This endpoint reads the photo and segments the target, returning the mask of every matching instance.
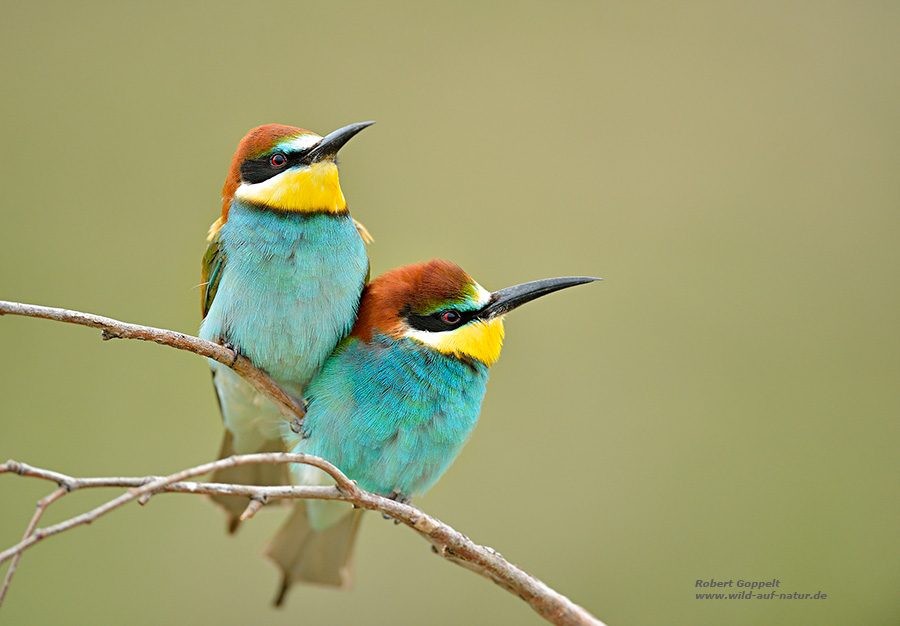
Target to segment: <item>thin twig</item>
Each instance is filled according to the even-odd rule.
[[[140,487],[132,487],[125,493],[89,511],[49,527],[38,530],[11,548],[0,553],[0,564],[45,538],[84,524],[90,523],[113,510],[144,495],[163,491],[170,484],[226,468],[242,465],[260,463],[306,463],[322,469],[334,478],[338,485],[337,490],[349,493],[360,490],[335,467],[323,459],[301,454],[263,453],[229,457],[184,470],[165,477],[146,480]],[[0,468],[0,474],[13,472],[21,475],[40,476],[40,470],[10,460]],[[79,489],[77,480],[70,483],[70,490]],[[109,483],[114,479],[100,479]]]
[[[190,335],[168,330],[122,322],[111,318],[65,309],[26,304],[0,300],[0,315],[6,314],[47,319],[100,329],[104,340],[119,338],[149,341],[204,356],[230,367],[244,378],[278,407],[287,418],[292,420],[304,418],[305,408],[282,390],[267,374],[253,365],[250,360],[225,347]]]
[[[35,512],[26,529],[23,539],[29,538],[35,530],[37,524],[49,505],[69,492],[68,487],[62,485],[53,492],[38,502]],[[2,587],[0,590],[0,604],[1,606],[11,583],[11,581],[23,552],[18,552],[14,556],[4,579]]]
[[[168,476],[77,478],[10,460],[0,466],[0,474],[10,473],[52,481],[62,486],[51,494],[54,500],[69,492],[87,488],[112,487],[127,487],[127,492],[89,511],[45,528],[36,529],[38,514],[32,521],[21,542],[0,553],[0,564],[19,556],[30,547],[48,537],[96,520],[107,513],[147,494],[170,492],[214,495],[228,495],[249,497],[261,502],[273,499],[321,499],[347,501],[358,507],[383,513],[414,529],[431,543],[435,552],[448,560],[476,572],[526,601],[536,612],[552,623],[560,625],[603,625],[588,612],[531,575],[507,561],[493,549],[475,543],[451,527],[413,506],[361,490],[337,468],[323,459],[309,455],[280,453],[263,453],[230,457],[178,472]],[[227,484],[186,482],[187,478],[203,475],[216,470],[254,463],[305,463],[322,469],[335,480],[335,486],[288,486],[270,487]]]
[[[243,513],[239,516],[239,521],[243,522],[244,521],[251,518],[268,503],[268,498],[264,496],[260,497],[255,497],[251,498]]]

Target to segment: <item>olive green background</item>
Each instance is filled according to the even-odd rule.
[[[544,580],[612,626],[659,624],[896,624],[900,618],[900,423],[900,7],[890,2],[724,3],[151,3],[5,3],[0,22],[2,90],[0,298],[90,311],[138,323],[195,332],[199,321],[199,265],[232,151],[248,128],[275,121],[325,133],[349,122],[378,120],[342,151],[341,182],[355,216],[373,232],[372,273],[435,256],[454,260],[490,290],[551,275],[591,274],[606,281],[553,295],[509,315],[505,352],[493,370],[480,425],[459,460],[419,505]],[[269,607],[278,575],[257,553],[284,513],[266,509],[235,537],[226,537],[220,513],[201,497],[166,495],[51,539],[25,554],[0,617],[8,624],[543,624],[524,603],[476,575],[442,561],[411,531],[369,514],[358,544],[353,592],[299,588],[280,612]],[[98,332],[40,320],[0,318],[0,459],[11,458],[77,475],[160,475],[213,459],[221,423],[205,363],[198,357],[139,342],[101,342]],[[16,543],[47,483],[4,475],[0,480],[0,544]],[[696,600],[696,579],[781,580],[781,592],[827,593],[826,600]],[[77,514],[115,493],[74,494],[53,507],[46,522]]]

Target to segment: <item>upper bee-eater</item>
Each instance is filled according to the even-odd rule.
[[[231,347],[268,373],[286,392],[300,398],[307,383],[352,326],[369,266],[364,242],[365,230],[351,218],[339,181],[335,155],[349,139],[374,122],[364,122],[343,127],[323,137],[301,128],[272,124],[252,129],[237,146],[223,190],[222,214],[209,229],[209,246],[203,260],[202,338]],[[283,420],[277,408],[229,368],[211,360],[214,383],[226,429],[221,455],[283,450],[279,428]],[[279,484],[286,481],[286,470],[277,466],[258,465],[235,468],[214,474],[213,481],[230,483]],[[233,532],[248,501],[241,498],[214,497],[225,509]]]
[[[308,411],[298,434],[285,426],[282,433],[290,450],[327,458],[363,489],[406,502],[429,489],[457,456],[476,425],[485,393],[489,367],[498,359],[504,335],[503,316],[517,306],[558,290],[600,279],[588,277],[551,278],[488,292],[457,266],[447,261],[435,260],[396,269],[373,280],[364,290],[357,320],[349,336],[341,342],[305,390]],[[345,502],[311,501],[298,508],[268,546],[267,553],[282,569],[283,581],[277,604],[293,582],[301,581],[346,586],[349,581],[349,561],[361,511],[351,511]],[[292,470],[300,484],[329,484],[323,473],[311,466],[298,465]]]

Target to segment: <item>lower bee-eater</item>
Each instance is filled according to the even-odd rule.
[[[429,489],[453,462],[475,427],[485,393],[489,367],[498,359],[504,335],[503,315],[521,305],[551,292],[600,279],[585,277],[551,278],[488,292],[456,265],[439,259],[393,270],[372,281],[363,291],[358,318],[350,335],[341,342],[306,389],[308,411],[299,434],[284,426],[283,435],[290,450],[327,458],[363,489],[406,502]],[[298,507],[266,549],[283,572],[283,584],[276,603],[280,603],[291,584],[298,581],[344,586],[349,582],[349,560],[361,513],[340,502],[312,501]],[[310,466],[296,465],[293,471],[300,484],[329,484],[323,472]]]

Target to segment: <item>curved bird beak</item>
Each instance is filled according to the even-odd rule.
[[[356,123],[343,127],[331,132],[322,139],[320,143],[313,148],[306,157],[311,164],[327,158],[333,158],[342,147],[354,136],[362,130],[374,124],[374,120],[365,122]]]
[[[558,277],[529,282],[499,290],[491,294],[491,301],[479,312],[478,317],[488,319],[500,316],[522,305],[535,299],[562,289],[601,280],[601,278],[589,277]]]

